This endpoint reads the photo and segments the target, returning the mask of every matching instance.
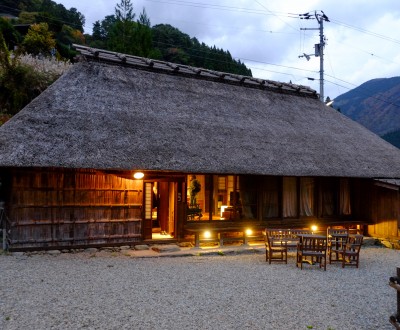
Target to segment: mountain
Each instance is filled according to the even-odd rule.
[[[377,134],[381,136],[396,131],[400,131],[400,77],[394,77],[390,78],[381,78],[368,81],[356,88],[335,98],[334,108],[339,110],[344,114],[356,121]]]
[[[356,121],[377,134],[390,143],[400,148],[400,77],[393,77],[391,78],[379,78],[368,81],[356,88],[335,98],[334,108],[339,110],[344,114]]]
[[[400,130],[396,130],[396,131],[391,132],[384,135],[381,137],[384,139],[395,146],[399,148],[400,148]]]

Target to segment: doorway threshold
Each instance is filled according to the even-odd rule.
[[[146,244],[169,244],[178,243],[178,240],[174,238],[170,238],[156,239],[152,238],[154,239],[149,239],[143,240],[143,243]]]

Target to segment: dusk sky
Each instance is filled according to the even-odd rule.
[[[168,24],[208,45],[228,50],[234,58],[243,62],[251,69],[254,77],[292,83],[309,86],[319,92],[320,57],[314,57],[314,45],[319,43],[319,31],[306,29],[318,29],[319,25],[316,19],[301,20],[299,14],[310,13],[313,19],[315,13],[325,13],[329,20],[324,22],[324,34],[326,38],[324,73],[324,95],[333,98],[350,90],[371,79],[400,76],[400,6],[398,0],[310,0],[306,1],[292,0],[241,0],[221,0],[217,2],[209,0],[190,1],[182,0],[141,0],[132,2],[136,16],[145,8],[152,25],[161,24]],[[74,7],[86,17],[85,32],[91,33],[94,22],[114,13],[114,9],[119,0],[56,0],[68,9]],[[304,57],[298,57],[304,54],[311,55],[309,61]]]

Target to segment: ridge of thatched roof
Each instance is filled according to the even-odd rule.
[[[148,68],[144,69],[135,67],[90,61],[76,64],[52,85],[15,116],[0,128],[0,167],[45,167],[86,168],[110,170],[143,170],[194,173],[212,173],[303,176],[359,177],[400,179],[400,151],[365,128],[306,93],[283,93],[277,88],[252,88],[219,80],[200,79],[195,74],[185,75]]]
[[[162,72],[185,76],[192,76],[199,79],[213,80],[226,83],[237,84],[248,87],[274,90],[284,93],[290,93],[318,98],[316,91],[307,86],[286,83],[240,75],[184,65],[130,55],[104,50],[89,47],[75,44],[74,46],[86,60],[105,62],[127,66],[145,70],[150,70],[154,72]]]

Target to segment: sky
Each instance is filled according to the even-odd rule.
[[[324,97],[329,96],[331,100],[371,79],[400,76],[400,5],[399,0],[220,0],[131,0],[137,18],[144,8],[152,24],[168,24],[208,45],[229,51],[234,58],[243,62],[252,70],[253,77],[308,86],[320,93],[320,57],[315,57],[315,45],[320,43],[320,27],[321,15],[325,14],[328,20],[323,20],[323,34],[325,38],[323,77]],[[86,17],[85,32],[91,33],[94,22],[114,13],[116,4],[121,0],[54,0],[68,8],[74,7]],[[300,19],[299,14],[310,13],[310,19]],[[308,61],[304,54],[310,55]]]

